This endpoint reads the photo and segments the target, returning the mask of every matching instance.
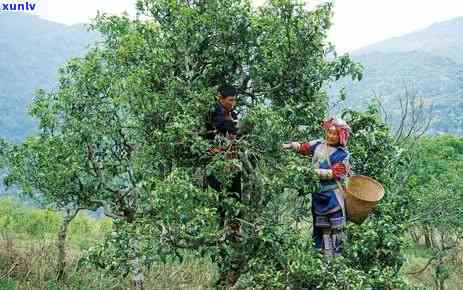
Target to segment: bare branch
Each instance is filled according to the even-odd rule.
[[[378,104],[383,115],[383,118],[386,123],[389,123],[390,121],[388,113],[383,104],[383,100],[382,102],[380,95],[378,95],[374,90],[374,97],[376,100]]]
[[[102,208],[103,206],[104,214],[107,216],[114,219],[119,219],[124,220],[128,218],[124,215],[116,214],[113,209],[114,205],[107,201],[103,200],[92,200],[92,202],[93,202],[100,205]]]
[[[400,121],[394,137],[394,144],[414,146],[419,139],[428,131],[432,121],[432,115],[426,116],[425,111],[425,104],[423,100],[412,93],[406,87],[404,97],[399,98],[400,110]],[[433,107],[431,104],[431,112]]]
[[[434,260],[442,258],[443,254],[443,252],[445,252],[454,248],[458,246],[458,242],[454,244],[446,247],[443,247],[443,249],[439,251],[432,257],[431,257],[423,268],[417,271],[413,272],[408,272],[404,274],[410,275],[414,275],[419,274],[425,271],[431,264]]]
[[[18,259],[16,262],[15,260],[15,264],[14,262],[11,268],[10,266],[10,268],[4,275],[0,276],[0,280],[2,280],[8,276],[9,276],[19,263]]]

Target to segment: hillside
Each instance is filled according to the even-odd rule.
[[[0,13],[0,20],[0,71],[0,137],[15,140],[22,139],[34,130],[34,122],[26,114],[27,106],[31,101],[36,90],[40,88],[48,89],[53,87],[56,83],[57,69],[70,58],[81,55],[90,44],[97,40],[97,34],[88,32],[84,25],[68,26],[44,20],[34,16],[21,13]]]
[[[435,120],[431,132],[449,132],[463,134],[463,53],[460,48],[463,43],[463,16],[449,21],[435,24],[423,30],[377,43],[352,53],[353,58],[362,63],[365,69],[364,78],[360,83],[342,79],[334,88],[346,87],[348,95],[346,104],[359,108],[368,103],[375,94],[383,96],[387,108],[392,111],[396,111],[399,97],[404,96],[405,87],[424,98],[428,104],[434,105]],[[26,113],[27,106],[31,101],[35,91],[39,88],[49,89],[55,85],[57,70],[69,58],[81,55],[89,45],[97,40],[97,33],[88,32],[84,25],[68,26],[44,20],[34,16],[23,14],[3,13],[0,17],[0,59],[0,137],[18,141],[34,131],[34,122]]]
[[[346,104],[361,107],[368,103],[376,95],[381,96],[388,110],[397,112],[399,105],[398,99],[404,96],[406,89],[413,94],[423,98],[428,106],[433,105],[434,122],[430,131],[432,133],[450,132],[463,135],[463,72],[463,53],[460,48],[463,43],[463,16],[449,21],[435,24],[423,30],[400,37],[390,39],[364,48],[352,53],[353,58],[362,63],[365,69],[363,81],[359,82],[344,80],[334,87],[338,89],[343,86],[347,88],[348,98]]]
[[[463,53],[460,51],[463,44],[463,17],[459,17],[448,21],[436,23],[425,29],[399,37],[392,38],[366,47],[354,52],[357,55],[366,54],[374,52],[392,53],[397,52],[408,52],[417,50],[431,53],[443,57],[450,58],[457,62],[462,63],[463,61]]]

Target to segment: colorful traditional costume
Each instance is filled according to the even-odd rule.
[[[343,238],[343,230],[346,220],[343,191],[339,187],[344,186],[350,167],[348,160],[349,156],[346,146],[350,131],[350,127],[343,120],[331,118],[324,122],[324,130],[335,129],[339,137],[338,144],[330,144],[325,140],[321,139],[303,143],[294,142],[290,143],[290,147],[299,153],[306,156],[312,156],[312,164],[316,173],[320,178],[320,192],[314,193],[312,195],[313,235],[314,242],[317,249],[323,250],[324,254],[329,257],[340,254]]]

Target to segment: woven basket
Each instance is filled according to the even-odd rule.
[[[378,202],[384,197],[384,188],[382,184],[370,177],[358,175],[349,177],[345,194],[345,201],[348,220],[360,225],[367,217],[370,212],[376,207]]]

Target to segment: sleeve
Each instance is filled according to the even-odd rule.
[[[218,110],[217,109],[213,112],[212,121],[212,125],[214,129],[223,129],[225,121],[225,119],[224,114],[223,114]]]
[[[309,156],[312,155],[316,148],[321,142],[320,140],[313,140],[313,141],[302,143],[300,144],[298,152],[299,153],[305,156]]]
[[[237,132],[236,123],[235,123],[233,118],[226,119],[225,114],[224,115],[221,111],[217,110],[216,110],[212,119],[212,123],[213,127],[223,134],[229,133],[230,134],[236,134]]]

